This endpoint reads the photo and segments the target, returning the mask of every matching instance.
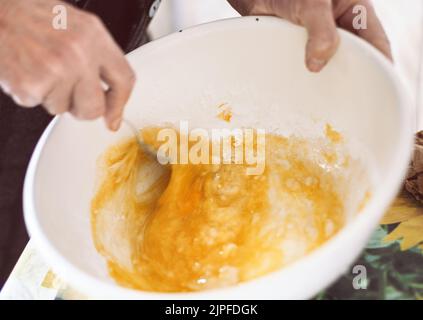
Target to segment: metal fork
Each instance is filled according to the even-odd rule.
[[[143,152],[150,157],[157,161],[161,164],[167,164],[169,163],[169,159],[161,153],[157,151],[151,146],[145,143],[142,138],[139,131],[134,124],[130,121],[124,118],[122,121],[132,132],[134,135],[138,145]]]

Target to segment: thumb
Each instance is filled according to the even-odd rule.
[[[306,48],[306,64],[309,70],[313,72],[319,72],[327,63],[337,50],[339,43],[339,36],[337,32],[335,20],[333,14],[331,0],[315,0],[302,11],[301,20],[308,32],[308,40]]]

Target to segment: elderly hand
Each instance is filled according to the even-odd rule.
[[[91,119],[104,116],[108,127],[116,131],[120,125],[123,109],[130,95],[135,79],[134,74],[122,52],[97,17],[57,0],[0,0],[0,87],[21,106],[32,107],[41,104],[52,114],[60,114],[68,111],[80,119]],[[67,15],[67,29],[58,29],[53,27],[53,8],[58,5],[66,6]],[[103,88],[102,81],[107,85],[108,91]]]
[[[310,71],[317,72],[321,70],[335,53],[339,43],[339,38],[336,28],[338,26],[351,32],[361,37],[373,45],[383,53],[387,57],[392,60],[389,41],[370,1],[364,0],[228,0],[235,9],[243,15],[274,15],[288,20],[296,24],[304,26],[307,29],[309,38],[306,49],[306,65]],[[353,8],[357,5],[361,5],[365,7],[367,11],[367,29],[354,29],[353,24],[354,17]]]

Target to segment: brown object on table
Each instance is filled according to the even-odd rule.
[[[405,185],[405,189],[415,197],[419,202],[423,203],[423,131],[419,131],[416,135],[415,139],[415,143],[414,152],[408,173],[406,178]]]

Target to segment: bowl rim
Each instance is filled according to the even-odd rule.
[[[252,297],[246,292],[256,292],[255,288],[258,283],[270,283],[282,273],[287,273],[312,260],[336,250],[355,233],[365,230],[369,223],[377,223],[400,188],[404,176],[405,176],[412,150],[414,133],[410,126],[412,117],[410,100],[406,93],[406,88],[401,77],[388,59],[370,44],[350,33],[343,30],[339,30],[342,39],[353,43],[363,49],[380,66],[393,82],[398,99],[400,112],[398,139],[398,149],[392,160],[394,164],[398,169],[387,172],[385,177],[387,182],[374,194],[363,212],[325,243],[304,257],[281,269],[255,279],[233,286],[196,292],[166,293],[148,292],[122,287],[111,282],[109,283],[92,276],[67,260],[59,251],[44,233],[39,221],[35,204],[34,185],[39,162],[44,146],[62,119],[62,116],[56,116],[43,133],[37,144],[30,161],[25,178],[23,194],[24,220],[32,241],[41,255],[51,266],[55,271],[78,290],[95,298],[106,299],[159,299],[163,300],[188,299],[227,299],[237,297]],[[301,28],[278,18],[265,16],[251,16],[225,19],[194,26],[183,30],[185,32],[176,32],[149,43],[128,54],[129,59],[135,53],[147,50],[151,51],[173,41],[179,41],[180,37],[192,37],[210,32],[214,30],[224,29],[243,24],[257,23],[257,17],[262,23],[273,24],[280,24],[290,28]],[[304,299],[312,296],[322,289],[316,287],[306,296],[299,294],[294,294],[292,298]],[[261,299],[269,298],[266,293],[254,298]],[[333,274],[332,282],[341,274]]]

